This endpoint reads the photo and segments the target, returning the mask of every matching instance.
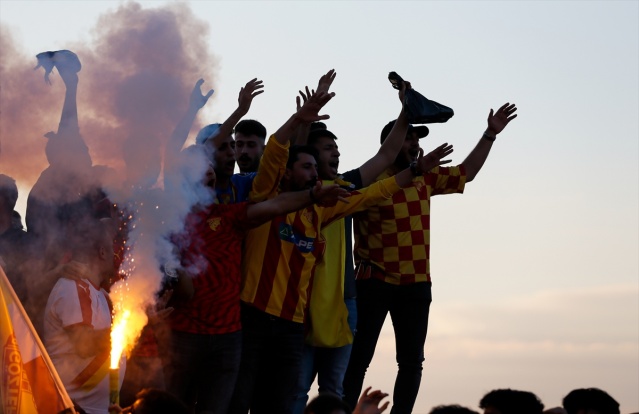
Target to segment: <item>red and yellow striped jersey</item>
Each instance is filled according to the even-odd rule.
[[[317,259],[324,255],[325,243],[324,238],[320,234],[322,227],[356,211],[361,211],[383,200],[388,199],[400,189],[393,176],[361,190],[352,192],[348,204],[340,203],[330,207],[311,206],[299,211],[280,216],[250,231],[245,240],[242,268],[243,282],[241,300],[267,313],[296,322],[303,323],[307,302],[310,292],[311,281]]]

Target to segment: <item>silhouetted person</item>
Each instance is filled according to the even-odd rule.
[[[479,406],[484,410],[483,414],[542,414],[544,408],[543,404],[536,395],[530,392],[510,389],[497,389],[489,392],[480,400]]]
[[[597,388],[584,388],[572,390],[564,398],[562,404],[568,414],[620,414],[619,403],[606,392]]]
[[[19,214],[17,224],[14,215],[18,213],[14,210],[18,197],[18,190],[14,179],[4,174],[0,174],[0,263],[20,301],[24,304],[28,295],[27,284],[24,278],[21,265],[28,259],[27,248],[27,233],[22,229],[22,225],[19,219]]]

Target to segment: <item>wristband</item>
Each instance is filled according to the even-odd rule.
[[[496,140],[496,136],[491,136],[484,132],[482,136],[482,138],[484,138],[492,142],[494,142]]]
[[[309,194],[311,202],[314,204],[318,203],[319,200],[316,198],[313,192],[314,187],[311,187],[309,190]]]

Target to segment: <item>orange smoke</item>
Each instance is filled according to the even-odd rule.
[[[78,114],[81,134],[89,148],[94,165],[103,164],[115,168],[123,178],[126,174],[124,154],[139,161],[135,165],[151,165],[155,169],[147,171],[134,170],[128,173],[152,180],[151,176],[158,173],[160,150],[186,108],[188,96],[196,80],[203,77],[210,84],[214,79],[215,60],[209,49],[208,38],[209,34],[208,23],[196,17],[186,4],[172,4],[161,8],[143,9],[138,3],[126,3],[113,12],[104,13],[93,28],[91,41],[80,40],[65,47],[77,54],[82,64],[78,89]],[[30,188],[48,163],[44,155],[45,133],[57,130],[64,96],[64,85],[55,69],[51,76],[51,87],[44,82],[42,69],[33,71],[36,61],[35,56],[25,56],[6,28],[0,26],[0,172],[10,175],[24,188]]]

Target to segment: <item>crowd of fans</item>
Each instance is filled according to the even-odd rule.
[[[262,82],[253,78],[239,92],[238,107],[224,123],[207,125],[196,137],[196,144],[183,149],[195,119],[213,92],[201,93],[202,79],[195,84],[185,114],[169,137],[161,161],[164,173],[145,174],[145,164],[126,156],[127,176],[120,185],[146,194],[157,192],[165,204],[191,199],[181,230],[167,235],[177,260],[161,256],[157,271],[166,274],[156,293],[159,312],[150,318],[127,362],[119,400],[125,412],[270,413],[380,413],[389,407],[385,392],[361,390],[384,319],[389,312],[395,329],[398,369],[391,413],[411,413],[420,385],[431,293],[429,265],[430,196],[462,192],[481,169],[498,135],[516,115],[516,107],[508,103],[489,113],[486,129],[476,146],[459,166],[445,167],[453,147],[446,142],[424,156],[418,141],[429,133],[428,127],[411,125],[404,107],[404,92],[412,86],[404,81],[399,92],[399,116],[382,130],[379,152],[359,167],[341,174],[337,136],[323,123],[329,116],[318,114],[335,95],[329,90],[336,73],[332,70],[320,78],[316,90],[305,89],[297,99],[297,111],[267,140],[266,128],[258,121],[245,119],[254,98],[263,92]],[[107,167],[93,165],[79,128],[76,100],[80,63],[72,52],[40,58],[57,69],[67,88],[58,132],[47,134],[46,154],[49,164],[28,195],[25,232],[21,218],[14,209],[19,194],[14,179],[0,174],[0,263],[43,341],[66,389],[80,410],[90,413],[105,413],[109,410],[108,361],[112,307],[108,292],[119,278],[130,219],[134,214],[105,190],[113,172]],[[530,392],[496,389],[482,398],[479,405],[487,413],[542,413],[544,405]],[[601,390],[574,390],[563,400],[566,413],[618,413],[618,404]],[[470,409],[457,406],[434,407],[431,413],[475,413]],[[317,376],[320,396],[308,402],[309,388]]]

